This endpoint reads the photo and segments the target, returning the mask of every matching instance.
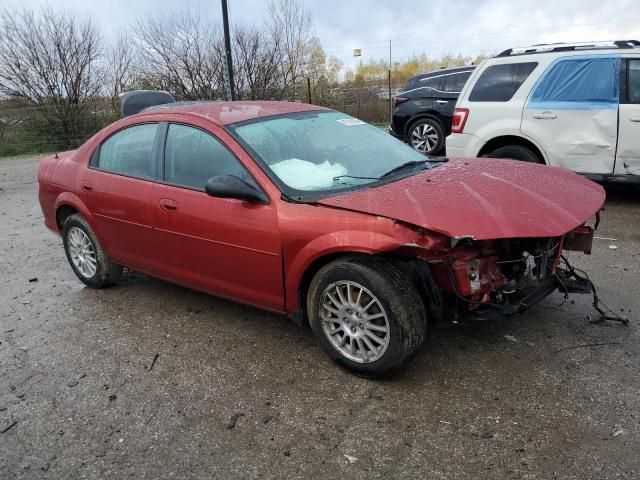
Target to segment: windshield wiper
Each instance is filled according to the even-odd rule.
[[[364,176],[344,175],[340,175],[332,178],[333,182],[341,179],[344,178],[360,179],[367,180],[379,180],[379,177],[368,177]]]
[[[431,160],[414,160],[402,164],[390,170],[379,177],[379,179],[383,179],[396,174],[404,170],[413,168],[418,165],[423,165]]]

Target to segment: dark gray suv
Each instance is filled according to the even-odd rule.
[[[417,150],[428,155],[435,155],[444,151],[445,139],[451,132],[451,123],[454,109],[458,97],[475,66],[468,66],[455,68],[443,69],[411,77],[403,91],[394,98],[394,108],[388,133],[408,143]]]

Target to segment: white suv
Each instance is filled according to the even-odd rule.
[[[454,115],[451,135],[446,140],[447,155],[451,157],[475,157],[486,156],[537,162],[569,169],[601,181],[640,181],[640,42],[632,40],[607,43],[555,44],[507,50],[481,64],[473,73],[460,95]]]

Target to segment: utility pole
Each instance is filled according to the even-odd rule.
[[[392,61],[391,38],[389,41],[389,60],[388,83],[388,90],[389,104],[390,122],[392,121],[393,111],[392,87],[391,85],[392,75]]]
[[[229,28],[228,15],[227,0],[221,0],[222,4],[225,51],[225,58],[223,62],[223,67],[227,98],[230,101],[235,100],[234,84],[233,79],[232,54]]]

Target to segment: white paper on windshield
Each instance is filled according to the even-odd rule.
[[[291,158],[271,165],[271,169],[284,183],[293,188],[300,190],[310,190],[325,189],[330,187],[334,184],[333,177],[347,174],[347,169],[342,165],[337,163],[333,164],[327,161],[318,164],[295,158]]]
[[[366,122],[353,118],[346,118],[344,119],[340,119],[336,120],[337,122],[342,124],[346,126],[350,126],[361,125],[366,124]]]

